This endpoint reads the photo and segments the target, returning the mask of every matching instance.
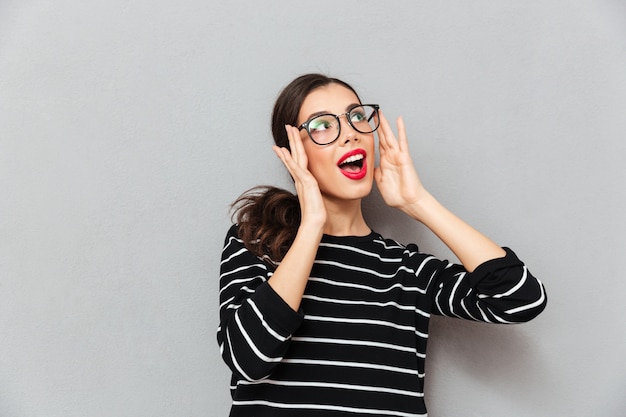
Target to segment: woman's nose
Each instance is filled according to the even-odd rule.
[[[347,115],[344,115],[344,117],[340,117],[340,123],[342,123],[341,128],[341,136],[340,141],[345,144],[353,140],[358,140],[359,138],[358,132],[354,129],[352,125],[348,122]]]

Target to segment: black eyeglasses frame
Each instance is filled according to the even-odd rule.
[[[377,104],[356,104],[348,109],[347,113],[337,114],[325,113],[316,115],[303,123],[298,128],[298,130],[306,129],[308,135],[311,140],[318,145],[323,146],[329,145],[335,142],[341,136],[341,126],[340,117],[345,116],[348,123],[353,129],[360,133],[372,133],[377,130],[380,125],[378,117],[378,112],[381,107]],[[309,123],[315,119],[323,116],[333,116],[337,121],[337,137],[328,143],[320,143],[315,140],[309,129]],[[366,106],[374,109],[370,117],[367,121],[369,122],[373,117],[376,117],[377,123],[376,127],[373,130],[364,132],[365,131],[360,130],[353,124],[349,115],[355,108],[362,107],[366,107]]]

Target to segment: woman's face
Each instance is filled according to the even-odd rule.
[[[322,194],[326,199],[339,200],[351,200],[360,199],[368,195],[372,189],[375,155],[375,146],[374,133],[364,134],[356,131],[347,121],[345,116],[340,116],[341,129],[339,138],[331,144],[321,146],[312,141],[305,129],[301,129],[300,133],[308,159],[308,168],[318,182]],[[349,89],[339,84],[330,84],[314,90],[308,95],[301,106],[298,118],[298,126],[319,113],[344,114],[353,106],[360,104],[358,97]]]

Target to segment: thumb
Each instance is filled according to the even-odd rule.
[[[382,179],[382,172],[380,167],[376,167],[374,170],[374,178],[376,183],[379,184],[381,183]]]

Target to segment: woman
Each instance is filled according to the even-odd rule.
[[[231,416],[426,416],[423,394],[425,356],[430,313],[495,323],[516,323],[531,320],[546,307],[545,289],[511,250],[500,247],[447,210],[422,185],[411,160],[403,120],[397,119],[397,139],[379,106],[362,104],[356,92],[345,82],[314,73],[296,78],[282,91],[273,109],[272,124],[276,153],[293,178],[297,195],[272,187],[259,188],[242,196],[235,204],[238,223],[229,230],[222,255],[220,283],[220,321],[218,340],[223,358],[233,372],[231,390],[233,401]],[[427,226],[455,253],[462,265],[452,264],[420,252],[415,244],[405,246],[371,231],[361,212],[361,200],[369,194],[375,180],[385,203]],[[380,163],[376,168],[374,131],[378,131]]]

